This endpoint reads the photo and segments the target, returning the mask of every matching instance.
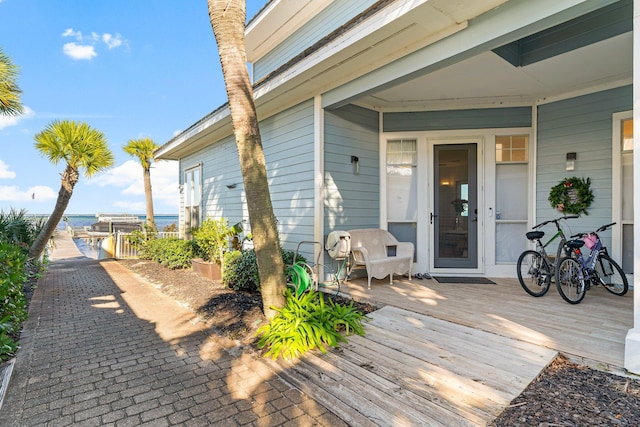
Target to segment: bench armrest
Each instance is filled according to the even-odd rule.
[[[368,263],[368,259],[369,259],[367,248],[361,246],[357,247],[352,247],[351,250],[353,254],[354,260],[356,264],[365,265],[369,264]]]
[[[413,258],[414,254],[414,247],[413,243],[409,242],[399,242],[398,241],[397,246],[396,256],[405,257],[409,257]]]

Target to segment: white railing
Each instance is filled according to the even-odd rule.
[[[114,237],[115,243],[115,250],[114,257],[117,259],[135,259],[139,258],[137,250],[133,246],[129,240],[128,237],[132,235],[132,233],[117,232]],[[157,235],[158,238],[179,238],[179,232],[158,232]]]

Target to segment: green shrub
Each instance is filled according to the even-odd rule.
[[[141,229],[132,231],[127,237],[127,239],[131,245],[133,249],[139,252],[144,250],[147,243],[152,240],[157,239],[158,233],[156,226],[145,223]]]
[[[247,250],[226,252],[224,259],[224,263],[225,267],[222,280],[225,286],[235,290],[254,291],[258,291],[260,287],[259,277],[255,253],[252,248]],[[282,254],[285,266],[293,263],[295,252],[288,250],[282,250]],[[307,262],[303,256],[298,255],[297,260]]]
[[[12,243],[23,249],[27,250],[35,240],[40,231],[44,226],[45,222],[45,218],[39,218],[29,217],[25,209],[18,211],[12,208],[9,212],[0,211],[0,241]]]
[[[141,258],[153,260],[171,269],[183,269],[191,267],[191,261],[195,256],[195,245],[193,241],[174,238],[163,238],[161,239],[153,239],[146,242],[143,247],[140,253]]]
[[[8,358],[15,352],[17,345],[15,338],[18,334],[21,324],[27,318],[26,301],[23,290],[23,286],[27,280],[27,276],[25,265],[27,258],[26,252],[13,244],[0,241],[0,362]]]
[[[286,302],[283,308],[272,308],[278,312],[272,320],[258,329],[257,334],[261,336],[257,344],[258,348],[267,348],[265,355],[275,359],[281,356],[286,359],[299,357],[306,352],[317,348],[325,354],[327,347],[338,347],[340,342],[347,342],[345,335],[357,334],[364,336],[363,320],[367,318],[353,306],[353,302],[346,306],[336,303],[332,300],[325,302],[322,292],[308,292],[300,295],[292,294],[288,288],[286,294]]]

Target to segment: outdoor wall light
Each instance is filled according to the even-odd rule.
[[[573,171],[575,168],[575,162],[577,158],[577,153],[575,152],[568,152],[570,153],[566,153],[566,171]]]
[[[351,158],[351,163],[353,167],[353,174],[358,175],[360,171],[359,157],[352,155]]]
[[[180,195],[181,194],[182,194],[184,190],[184,185],[182,184],[181,183],[178,187]]]

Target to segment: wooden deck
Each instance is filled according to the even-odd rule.
[[[516,279],[493,279],[497,284],[441,284],[434,280],[396,280],[391,287],[386,280],[372,282],[372,290],[366,290],[366,280],[356,280],[342,285],[342,293],[351,295],[355,299],[373,302],[385,307],[370,315],[365,337],[350,337],[348,344],[326,354],[312,353],[293,363],[281,361],[272,365],[280,374],[334,411],[352,426],[485,425],[498,415],[540,372],[560,352],[575,360],[605,368],[622,369],[625,336],[632,323],[633,298],[631,292],[624,297],[617,297],[598,287],[590,290],[581,304],[571,305],[564,302],[553,287],[543,298],[532,298],[521,289]]]
[[[496,284],[442,284],[433,279],[395,280],[393,287],[382,281],[376,281],[369,292],[366,288],[366,283],[361,280],[346,283],[342,287],[343,293],[350,294],[354,299],[370,300],[386,305],[390,305],[499,335],[539,345],[556,350],[575,360],[590,364],[599,364],[602,368],[621,369],[624,363],[624,347],[626,334],[633,326],[633,293],[632,289],[623,297],[614,296],[600,286],[590,288],[581,304],[571,305],[562,300],[553,283],[548,293],[540,298],[531,297],[523,290],[516,279],[495,278]]]

